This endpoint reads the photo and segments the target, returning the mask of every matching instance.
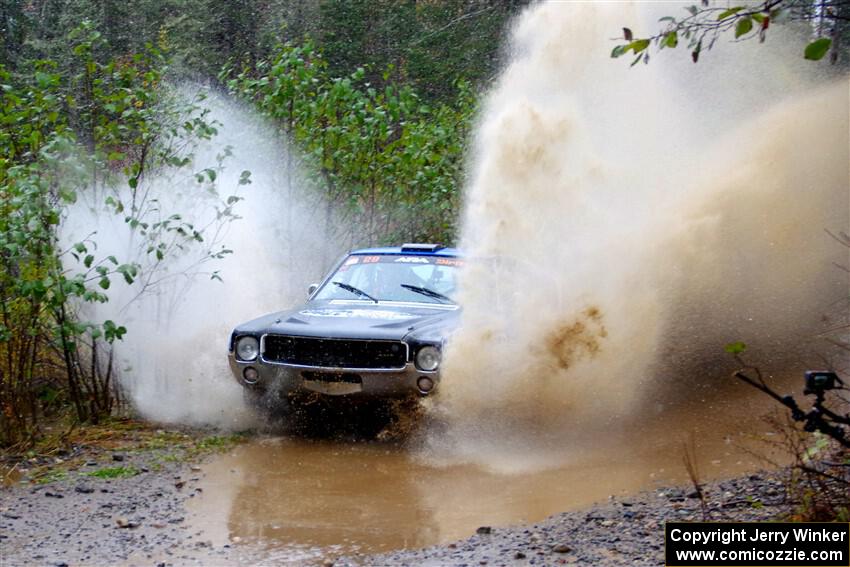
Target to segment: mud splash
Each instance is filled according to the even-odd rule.
[[[822,364],[819,353],[806,341],[825,328],[823,317],[847,291],[847,277],[831,265],[847,254],[824,231],[848,227],[848,79],[830,83],[813,76],[817,68],[800,58],[800,43],[777,32],[768,47],[745,43],[719,45],[695,66],[682,53],[664,52],[649,65],[632,68],[608,55],[622,25],[649,31],[660,16],[676,10],[674,5],[551,2],[530,7],[514,25],[511,60],[484,106],[477,132],[460,247],[472,258],[462,277],[463,326],[449,343],[437,415],[449,425],[430,437],[426,453],[485,463],[502,450],[517,462],[538,463],[566,458],[580,431],[619,431],[689,397],[708,400],[725,390],[731,364],[722,346],[744,339],[756,361],[772,374],[795,375],[803,364]]]
[[[555,358],[557,366],[562,370],[568,370],[575,362],[583,357],[592,358],[600,352],[602,342],[607,336],[607,331],[602,323],[602,315],[598,307],[590,307],[581,313],[575,322],[556,329],[553,333],[546,337],[545,344],[548,355]]]

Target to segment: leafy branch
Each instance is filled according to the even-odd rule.
[[[623,27],[623,37],[616,39],[628,42],[614,47],[611,53],[613,59],[632,53],[635,57],[631,66],[641,61],[648,63],[650,59],[649,49],[652,44],[659,50],[676,48],[681,44],[686,45],[693,62],[697,63],[703,50],[711,50],[722,35],[732,33],[738,42],[758,38],[759,42],[764,42],[771,25],[792,22],[807,22],[811,25],[815,38],[806,47],[803,54],[807,60],[819,61],[830,51],[833,64],[837,59],[838,32],[842,23],[848,20],[847,13],[850,4],[849,0],[764,0],[756,5],[746,4],[719,7],[706,0],[702,0],[700,6],[692,5],[685,8],[688,13],[685,17],[664,16],[658,21],[664,25],[661,30],[650,36],[637,38],[629,27]]]

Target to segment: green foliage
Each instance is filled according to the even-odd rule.
[[[755,498],[751,495],[747,495],[745,499],[750,505],[753,509],[760,509],[764,507],[764,503],[760,500]]]
[[[728,344],[724,348],[725,352],[734,355],[739,355],[745,352],[746,348],[746,344],[740,341],[738,341]]]
[[[735,31],[735,38],[737,39],[747,34],[752,30],[753,26],[753,19],[750,17],[743,17],[737,20]]]
[[[459,202],[458,191],[462,181],[462,163],[467,135],[475,109],[474,96],[468,83],[460,82],[455,85],[459,95],[450,103],[427,105],[411,87],[389,84],[381,90],[371,86],[362,67],[342,78],[333,78],[328,71],[328,65],[311,40],[299,45],[289,43],[280,47],[273,60],[258,63],[257,68],[244,70],[227,82],[231,91],[254,102],[297,146],[314,189],[323,195],[327,204],[326,221],[329,228],[338,214],[354,220],[349,225],[364,242],[392,241],[402,239],[421,239],[447,242],[453,240]]]
[[[202,438],[189,445],[186,450],[185,458],[189,459],[212,453],[220,453],[225,452],[233,448],[244,440],[243,434],[234,434],[221,436],[217,435]]]
[[[734,15],[738,12],[744,9],[744,6],[735,6],[737,7],[730,8],[722,12],[717,16],[717,20],[720,21],[724,20]]]
[[[832,40],[829,38],[820,38],[807,45],[805,49],[804,56],[807,59],[817,61],[823,58],[829,50],[832,44]]]
[[[110,467],[104,468],[88,473],[83,473],[87,476],[103,479],[113,479],[130,477],[138,475],[140,471],[134,467],[126,467],[120,466],[118,467]]]
[[[60,271],[54,232],[61,219],[55,204],[57,193],[56,188],[61,178],[61,159],[69,143],[69,133],[59,111],[61,100],[58,90],[58,77],[47,72],[50,65],[38,64],[31,78],[33,85],[24,87],[13,85],[11,74],[0,68],[0,188],[0,292],[3,300],[0,304],[0,407],[0,442],[10,442],[31,434],[34,427],[34,411],[27,411],[37,405],[34,383],[42,362],[40,354],[45,346],[45,334],[52,333],[43,320],[64,297],[78,290],[74,283],[58,276]]]
[[[39,395],[46,391],[67,391],[79,420],[97,420],[111,412],[117,399],[110,346],[129,331],[117,321],[83,321],[79,314],[82,304],[107,302],[116,282],[136,286],[139,296],[163,281],[168,261],[198,247],[197,266],[230,253],[214,236],[208,242],[204,234],[234,219],[235,196],[219,198],[216,184],[218,173],[231,150],[223,150],[215,166],[200,171],[199,194],[216,202],[216,222],[199,229],[177,212],[169,215],[145,183],[148,173],[190,166],[194,145],[215,135],[216,130],[197,100],[187,102],[169,90],[163,76],[167,69],[167,54],[152,44],[134,56],[99,61],[97,53],[106,49],[103,36],[85,21],[69,35],[71,57],[61,65],[44,59],[32,63],[29,73],[14,75],[0,66],[0,297],[0,444],[11,444],[34,439],[40,407],[53,403]],[[125,261],[99,253],[95,233],[63,250],[57,230],[79,196],[106,204],[106,210],[122,218],[139,250]],[[250,172],[245,171],[238,183],[250,183]]]
[[[805,59],[819,61],[832,49],[832,62],[837,61],[838,55],[833,38],[850,37],[850,28],[846,25],[850,5],[843,0],[765,0],[755,3],[734,6],[714,4],[708,0],[703,0],[700,6],[693,5],[685,7],[687,15],[680,17],[666,16],[659,19],[663,26],[659,32],[649,37],[636,39],[629,28],[624,28],[623,38],[627,43],[615,46],[610,56],[616,58],[631,50],[636,54],[654,43],[659,50],[678,47],[680,38],[685,40],[694,63],[698,62],[701,51],[712,48],[721,35],[732,31],[736,40],[746,40],[758,37],[760,42],[765,42],[770,25],[792,22],[805,22],[810,28],[809,32],[819,36],[806,47],[804,54]],[[649,62],[648,52],[644,57],[644,61]]]
[[[33,479],[36,484],[43,485],[64,480],[69,476],[65,470],[45,470],[45,473],[33,475]]]
[[[420,2],[389,0],[321,0],[319,4],[318,27],[314,32],[319,48],[326,54],[330,76],[344,77],[359,67],[365,68],[367,81],[377,86],[388,84],[383,72],[391,67],[390,82],[410,84],[426,100],[451,101],[456,94],[455,84],[460,78],[472,84],[482,84],[495,74],[499,63],[498,53],[509,20],[527,1],[478,2],[467,0],[443,0],[439,2]],[[298,35],[290,38],[298,41]]]
[[[272,59],[277,45],[312,37],[327,56],[330,76],[345,77],[359,67],[365,68],[367,80],[380,90],[389,82],[382,75],[389,66],[394,67],[390,82],[409,84],[427,100],[451,100],[456,94],[454,83],[461,78],[477,86],[492,79],[499,64],[499,52],[508,22],[528,1],[441,0],[437,2],[378,0],[138,0],[130,4],[111,0],[31,0],[26,2],[0,1],[0,22],[7,21],[0,46],[10,57],[1,59],[17,67],[35,59],[56,60],[59,73],[66,77],[75,65],[75,55],[67,48],[67,34],[83,21],[91,22],[92,30],[99,32],[102,41],[92,54],[99,63],[144,52],[148,43],[170,51],[174,64],[171,69],[182,77],[206,79],[215,75],[224,61],[238,68],[253,68],[260,61]]]
[[[831,448],[830,439],[818,431],[816,431],[811,434],[814,438],[814,442],[806,448],[803,457],[804,461],[809,462],[817,459],[821,459],[830,452]]]

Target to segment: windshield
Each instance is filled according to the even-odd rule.
[[[451,303],[456,287],[457,268],[464,263],[462,259],[451,257],[441,257],[418,255],[352,255],[347,258],[323,287],[319,290],[314,299],[321,300],[344,299],[358,299],[368,301],[398,301],[443,304]]]

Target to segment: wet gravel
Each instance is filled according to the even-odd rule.
[[[654,566],[664,565],[664,521],[757,521],[770,519],[787,510],[782,482],[772,472],[708,484],[705,510],[693,490],[670,488],[644,493],[625,499],[613,499],[587,509],[559,514],[537,524],[506,527],[481,526],[471,538],[459,542],[416,550],[408,550],[367,557],[349,557],[335,561],[336,566],[391,565],[395,566],[560,565]]]
[[[118,454],[86,464],[66,477],[44,485],[20,484],[0,489],[0,565],[146,565],[150,566],[193,565],[262,564],[262,556],[245,544],[214,545],[201,533],[192,533],[186,526],[186,501],[198,494],[197,485],[203,466],[165,461],[152,472],[143,456]],[[469,539],[419,550],[404,550],[381,555],[321,558],[313,564],[345,566],[402,565],[663,565],[663,522],[670,520],[766,520],[786,510],[784,492],[775,472],[708,484],[706,511],[695,494],[684,488],[661,489],[624,499],[612,499],[588,509],[559,514],[537,524],[506,527],[483,525]],[[89,474],[110,467],[130,467],[139,472],[126,478],[102,479]]]
[[[168,556],[185,545],[193,537],[181,525],[185,519],[184,500],[190,497],[193,483],[188,466],[176,463],[160,464],[153,473],[145,457],[115,453],[110,462],[88,462],[65,477],[43,485],[23,484],[0,489],[0,565],[102,565],[125,564],[156,565],[155,557]],[[91,475],[100,471],[119,468],[128,470],[128,476],[119,478],[100,478]]]

